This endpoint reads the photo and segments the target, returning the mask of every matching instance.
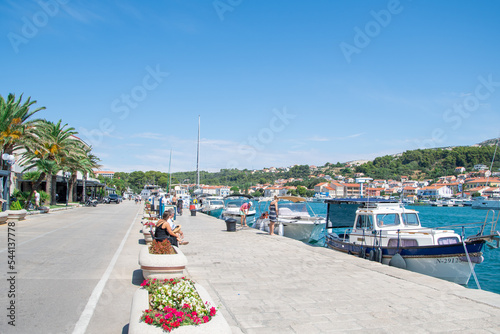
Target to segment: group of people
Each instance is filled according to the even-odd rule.
[[[169,209],[164,212],[161,219],[156,224],[155,234],[155,239],[159,241],[169,240],[171,244],[176,246],[189,244],[184,239],[184,235],[181,229],[181,225],[176,225],[173,219],[175,214],[174,209]],[[278,197],[274,195],[274,198],[269,205],[269,234],[274,236],[275,223],[277,222],[278,210]],[[245,202],[240,206],[241,224],[243,227],[247,227],[246,218],[248,212],[252,206],[252,202]],[[172,199],[172,203],[178,207],[180,201],[174,196]]]
[[[269,205],[269,234],[271,235],[275,235],[274,231],[275,227],[275,223],[277,222],[278,210],[278,197],[274,195],[274,198]],[[246,217],[248,213],[248,212],[252,206],[252,202],[246,202],[241,205],[240,209],[241,221],[241,226],[243,227],[247,227]]]

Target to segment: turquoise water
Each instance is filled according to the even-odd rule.
[[[421,206],[407,206],[410,208],[419,211],[421,224],[430,227],[439,227],[451,225],[464,224],[475,222],[484,222],[488,210],[479,210],[468,207],[443,207]],[[500,249],[491,249],[486,246],[483,250],[484,262],[476,265],[474,269],[481,289],[497,293],[500,293]],[[467,286],[470,288],[478,288],[472,275]],[[464,235],[469,236],[478,230],[467,231]],[[461,233],[461,228],[454,228],[457,233]],[[491,219],[491,212],[489,219]]]
[[[421,206],[407,206],[407,207],[418,211],[422,226],[427,227],[440,227],[454,225],[460,225],[484,221],[486,216],[487,210],[479,210],[468,207],[443,207]],[[485,245],[483,250],[484,262],[475,266],[475,272],[481,289],[497,293],[500,293],[500,249],[491,249]],[[326,217],[327,207],[325,203],[310,203],[309,206],[310,213]],[[311,244],[320,245],[324,245],[325,241],[325,231],[323,229],[314,231],[313,232]],[[253,219],[257,219],[263,212],[268,210],[268,202],[263,202],[259,203],[255,203],[257,214]],[[465,231],[465,236],[471,236],[479,231],[476,229],[469,229]],[[478,288],[472,275],[468,285],[469,288]],[[461,234],[462,230],[460,226],[449,229],[454,229],[457,233]]]

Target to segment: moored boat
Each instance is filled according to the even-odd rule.
[[[473,209],[486,209],[491,210],[489,209],[496,210],[500,210],[500,197],[492,197],[488,198],[482,197],[478,197],[478,198],[473,201],[472,200],[472,205],[471,205]]]
[[[280,196],[278,199],[278,209],[277,222],[275,225],[275,233],[291,238],[302,241],[309,241],[315,228],[319,228],[323,230],[326,223],[326,218],[310,214],[307,208],[307,200],[304,198],[293,196]],[[264,214],[258,219],[253,227],[269,232],[269,218]]]
[[[248,202],[252,203],[253,198],[251,195],[241,194],[235,194],[224,197],[225,206],[222,212],[222,219],[233,218],[240,222],[241,222],[241,215],[240,208],[243,203]],[[252,204],[252,207],[248,211],[246,215],[247,219],[248,224],[248,217],[254,218],[253,217],[256,213],[255,205]]]
[[[461,284],[467,284],[473,272],[474,265],[483,261],[482,251],[485,243],[493,241],[500,242],[500,233],[495,229],[499,217],[474,225],[476,234],[469,237],[457,234],[453,229],[435,229],[422,227],[417,211],[405,208],[401,203],[386,201],[371,201],[362,200],[328,200],[327,219],[327,246],[333,249],[413,271]]]
[[[198,200],[202,203],[201,206],[201,211],[206,214],[210,215],[214,217],[220,217],[222,212],[224,208],[224,204],[223,197],[217,196],[206,196],[208,197],[203,197]]]

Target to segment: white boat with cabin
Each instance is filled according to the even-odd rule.
[[[482,250],[485,242],[495,240],[498,248],[500,234],[496,229],[498,216],[490,222],[485,221],[474,226],[480,232],[469,237],[463,237],[451,229],[426,228],[421,226],[420,220],[417,211],[405,208],[401,203],[386,201],[346,200],[329,200],[327,212],[327,246],[333,249],[390,265],[443,279],[461,284],[467,284],[476,264],[483,262]],[[347,227],[351,227],[346,230],[339,230]]]
[[[275,233],[281,235],[298,240],[308,242],[315,228],[323,229],[326,224],[326,218],[310,214],[307,207],[307,200],[304,198],[293,196],[278,196],[278,209],[277,222],[275,225]],[[264,213],[256,222],[253,227],[264,231],[269,232],[269,217]]]
[[[251,207],[246,215],[248,224],[248,217],[252,217],[255,216],[256,212],[255,206],[252,202],[253,198],[251,195],[241,194],[235,194],[224,197],[225,206],[222,212],[222,219],[233,218],[240,222],[241,222],[241,215],[240,208],[243,203],[248,202],[252,203]]]
[[[473,209],[485,209],[500,210],[500,197],[492,197],[488,198],[484,197],[477,197],[473,202],[472,200],[472,205],[471,205]]]

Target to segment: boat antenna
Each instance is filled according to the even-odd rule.
[[[495,148],[492,160],[490,166],[490,173],[487,178],[486,185],[490,184],[489,183],[489,178],[493,170],[493,165],[494,161],[498,146],[498,143],[500,139],[500,137],[498,137],[495,145]]]
[[[198,121],[198,133],[197,150],[197,189],[199,189],[200,184],[199,167],[199,163],[200,145],[200,116],[199,114]]]

